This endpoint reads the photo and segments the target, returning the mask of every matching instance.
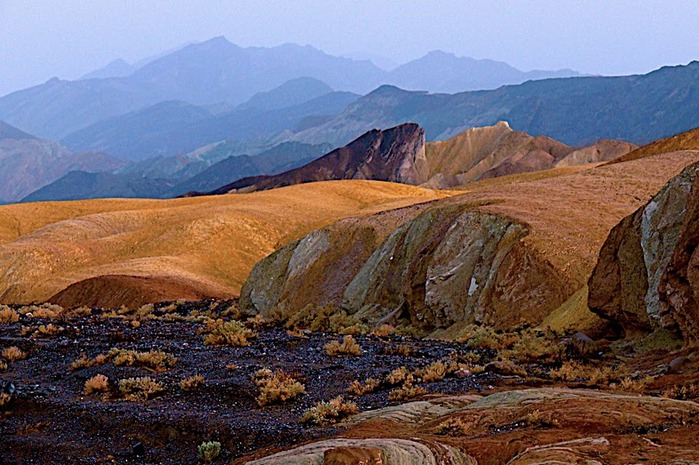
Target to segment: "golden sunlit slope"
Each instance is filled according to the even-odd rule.
[[[444,197],[451,194],[399,184],[367,181],[339,181],[300,185],[252,194],[160,200],[99,200],[21,204],[0,206],[0,302],[26,303],[44,301],[73,283],[100,276],[117,275],[163,279],[173,291],[178,288],[171,283],[181,283],[186,297],[195,288],[217,297],[236,296],[251,267],[260,259],[282,245],[343,217],[372,213]],[[180,298],[176,291],[169,298]]]
[[[609,162],[611,164],[634,160],[665,153],[682,150],[699,150],[699,127],[692,130],[678,134],[669,138],[661,139],[636,149],[627,154]]]

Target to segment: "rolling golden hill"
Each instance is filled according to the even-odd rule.
[[[370,181],[337,181],[294,186],[252,194],[160,200],[117,199],[19,204],[0,206],[0,303],[25,303],[45,301],[75,283],[86,282],[86,289],[72,287],[80,302],[72,302],[63,295],[62,303],[100,305],[116,303],[109,296],[125,290],[116,288],[129,284],[137,287],[122,304],[135,305],[151,300],[167,300],[208,296],[225,298],[237,295],[252,266],[263,257],[288,242],[344,217],[368,214],[441,198],[452,194],[405,185]],[[154,293],[157,288],[168,289],[165,295]]]

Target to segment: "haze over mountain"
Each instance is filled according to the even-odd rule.
[[[117,77],[112,69],[97,72],[97,76],[111,76],[73,81],[53,79],[44,84],[0,97],[0,118],[29,132],[51,139],[59,139],[104,119],[128,113],[162,101],[179,100],[195,105],[216,104],[223,102],[236,105],[244,102],[257,93],[270,90],[294,78],[311,77],[321,80],[334,89],[363,94],[383,84],[405,79],[407,69],[415,72],[411,82],[424,90],[441,90],[446,85],[461,91],[521,82],[535,76],[539,78],[561,76],[560,72],[529,75],[503,64],[467,60],[443,54],[440,68],[433,67],[429,57],[417,60],[394,75],[379,68],[369,62],[331,56],[312,47],[287,44],[272,48],[256,47],[240,48],[221,36],[207,41],[187,46],[150,62],[128,75]],[[441,73],[445,68],[459,70],[459,78],[443,85]],[[118,62],[112,66],[122,68],[116,74],[129,71]],[[474,81],[470,76],[475,73],[479,78]]]

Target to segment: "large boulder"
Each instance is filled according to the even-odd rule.
[[[667,183],[664,188],[647,203],[625,218],[611,231],[601,250],[598,262],[589,280],[589,305],[592,311],[620,326],[629,336],[663,327],[679,331],[687,343],[696,344],[699,339],[699,314],[696,297],[699,287],[697,276],[697,243],[699,239],[699,192],[697,177],[699,164],[692,164]]]

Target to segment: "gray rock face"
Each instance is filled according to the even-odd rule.
[[[688,247],[691,255],[696,248],[694,237],[699,214],[687,205],[692,205],[698,194],[695,187],[699,163],[688,167],[671,181],[643,207],[621,221],[611,232],[600,253],[600,257],[589,281],[589,307],[601,316],[616,322],[628,333],[652,330],[659,327],[678,329],[688,342],[698,338],[699,321],[686,315],[696,313],[696,303],[687,299],[673,299],[673,277],[679,273],[685,280],[690,268],[689,260],[682,261],[681,257]],[[690,284],[688,294],[695,292]]]
[[[447,200],[436,204],[341,221],[287,246],[257,264],[242,290],[241,306],[248,311],[264,313],[275,307],[287,312],[301,309],[307,306],[335,305],[355,316],[375,324],[404,322],[427,331],[452,329],[456,334],[463,325],[480,322],[502,328],[515,326],[524,321],[538,325],[549,312],[563,303],[574,291],[555,271],[549,263],[536,255],[522,240],[528,233],[527,227],[503,216],[482,212],[462,203]]]

